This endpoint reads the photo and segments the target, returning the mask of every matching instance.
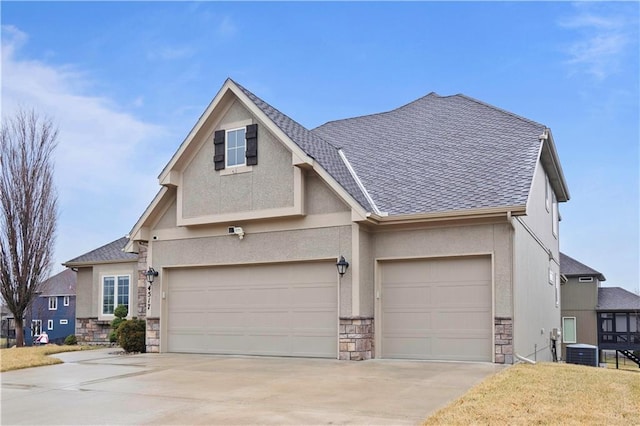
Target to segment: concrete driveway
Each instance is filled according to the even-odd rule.
[[[113,355],[114,349],[56,354],[65,364],[2,373],[1,424],[284,424],[417,424],[433,412],[464,393],[473,385],[500,370],[500,366],[484,363],[453,363],[376,360],[357,362],[313,359],[165,354]]]

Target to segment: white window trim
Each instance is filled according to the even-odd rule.
[[[40,332],[39,335],[42,331],[42,320],[38,319],[34,320],[32,320],[31,330],[33,331],[33,324],[34,322],[38,324],[40,325],[36,328],[39,328]],[[34,333],[34,336],[38,334]]]
[[[57,296],[49,296],[48,299],[48,310],[57,310],[57,304],[58,306]]]
[[[54,321],[51,319],[50,318],[47,322],[47,329],[49,330],[53,330],[54,328]]]
[[[103,312],[104,304],[104,279],[107,278],[112,277],[115,279],[114,288],[114,310],[118,305],[117,300],[118,296],[117,287],[118,281],[118,277],[128,277],[129,281],[129,300],[128,313],[127,317],[131,317],[131,304],[132,298],[131,294],[132,290],[132,283],[131,274],[106,274],[101,276],[100,283],[99,318],[115,318],[114,314],[108,314]]]
[[[551,192],[550,183],[547,175],[545,175],[545,205],[547,212],[550,212],[551,201],[550,192]]]
[[[66,319],[60,319],[60,324],[62,325],[66,325],[68,324],[68,320]]]
[[[593,277],[579,277],[578,280],[580,282],[593,282]]]
[[[231,170],[241,167],[247,167],[246,162],[246,151],[247,147],[246,138],[246,127],[236,127],[225,130],[225,169],[229,168]],[[228,149],[229,133],[239,131],[243,129],[245,133],[244,146],[244,151],[245,155],[243,159],[243,163],[238,164],[234,165],[229,165],[228,163],[229,157],[228,153]],[[245,172],[249,170],[243,171]],[[232,174],[232,172],[228,174]]]
[[[559,231],[559,216],[558,203],[554,193],[553,195],[552,193],[552,230],[553,236],[557,239]]]
[[[576,343],[577,341],[577,324],[576,317],[562,317],[562,337],[563,343],[569,343],[567,344]],[[567,327],[565,327],[565,320],[567,320],[568,319],[573,320],[573,328],[575,339],[576,340],[570,341],[566,340],[567,333],[566,332]]]
[[[70,302],[70,296],[63,296],[63,306],[69,306]]]
[[[555,285],[555,281],[556,281],[555,277],[555,273],[553,269],[549,268],[549,277],[548,281],[549,285]]]

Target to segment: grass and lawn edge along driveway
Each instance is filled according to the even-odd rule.
[[[599,368],[560,363],[539,363],[535,365],[519,364],[509,367],[485,380],[471,389],[465,394],[425,420],[424,425],[454,424],[458,425],[479,424],[505,425],[518,424],[597,424],[618,425],[640,424],[640,370],[617,370],[609,368]],[[57,353],[91,349],[96,347],[47,345],[36,347],[0,349],[1,372],[25,368],[62,363],[59,359],[49,356]]]

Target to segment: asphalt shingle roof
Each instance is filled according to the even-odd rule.
[[[368,211],[372,211],[372,207],[369,203],[346,166],[340,157],[337,148],[318,135],[310,131],[289,117],[267,103],[239,84],[234,82],[266,116],[309,156],[313,158],[362,206]]]
[[[560,253],[560,273],[568,277],[585,276],[592,276],[597,277],[597,279],[601,281],[605,281],[606,279],[602,273],[596,270],[591,268],[563,253]]]
[[[72,295],[76,295],[77,273],[70,269],[65,269],[65,270],[49,278],[40,284],[40,296],[49,296]]]
[[[602,287],[598,289],[598,303],[597,310],[607,310],[640,311],[640,296],[619,287]]]
[[[335,146],[342,147],[356,172],[379,209],[393,215],[495,207],[520,206],[526,204],[541,145],[540,137],[545,130],[545,126],[462,95],[442,96],[432,93],[408,104],[388,112],[326,123],[312,131]]]
[[[122,237],[112,242],[93,250],[79,256],[66,262],[65,265],[70,266],[75,264],[97,262],[135,261],[139,256],[135,253],[129,253],[122,251],[128,241],[128,237]]]

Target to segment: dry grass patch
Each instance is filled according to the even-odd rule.
[[[504,370],[476,386],[463,396],[427,419],[423,425],[459,425],[482,424],[501,425],[546,424],[580,425],[589,424],[623,425],[640,424],[640,375],[635,372],[557,363],[539,363],[535,365],[519,364]]]
[[[40,366],[58,364],[63,362],[57,358],[49,357],[48,355],[65,352],[93,349],[93,347],[85,346],[75,346],[48,344],[50,345],[16,348],[0,349],[0,371],[2,372],[20,369]]]

